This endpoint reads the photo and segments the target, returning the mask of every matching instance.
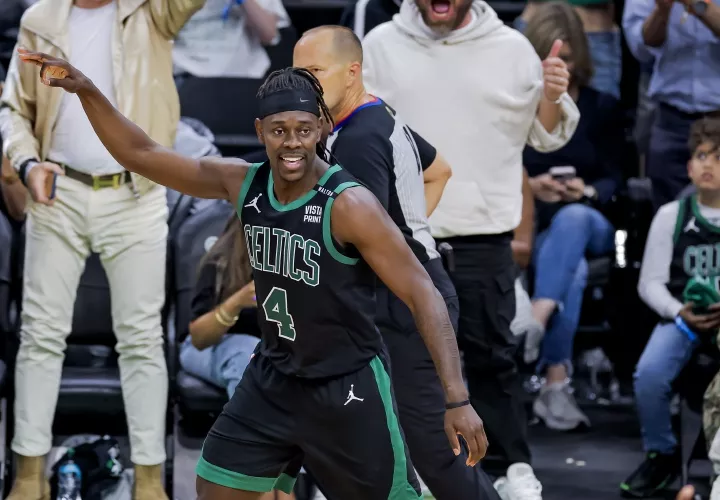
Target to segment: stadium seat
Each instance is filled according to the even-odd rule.
[[[191,318],[191,304],[200,260],[222,232],[228,219],[233,212],[232,205],[224,201],[216,201],[214,204],[188,217],[180,228],[174,243],[175,264],[174,275],[175,285],[175,329],[174,342],[175,366],[179,366],[179,349],[188,333],[188,328]],[[181,414],[194,413],[218,413],[227,401],[227,395],[225,391],[209,384],[179,369],[175,377],[176,396]]]
[[[215,134],[215,143],[225,156],[241,156],[247,152],[261,148],[254,127],[254,121],[258,114],[257,102],[255,96],[263,80],[257,79],[227,78],[210,78],[188,77],[179,88],[179,92],[182,115],[200,120]]]
[[[64,363],[55,421],[56,432],[62,428],[66,418],[74,418],[91,415],[100,416],[111,416],[124,413],[124,407],[117,358],[114,348],[116,341],[113,331],[110,298],[110,288],[98,254],[91,254],[87,260],[84,272],[81,278],[75,303],[72,330],[67,342],[66,358]],[[166,487],[172,499],[172,488],[174,429],[170,417],[172,413],[169,408],[168,414],[167,437],[168,449],[165,473]]]
[[[296,28],[292,25],[279,30],[280,40],[277,45],[265,47],[271,61],[271,65],[267,73],[288,67],[293,65],[293,50],[298,37]]]

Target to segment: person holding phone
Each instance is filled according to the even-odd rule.
[[[637,364],[634,376],[634,391],[646,458],[620,486],[621,491],[638,498],[654,496],[680,474],[681,462],[678,440],[673,430],[671,408],[674,382],[699,346],[714,341],[720,327],[720,302],[715,302],[716,293],[720,288],[720,270],[717,265],[720,242],[720,119],[704,118],[693,123],[688,143],[690,159],[686,168],[697,193],[663,205],[653,219],[648,235],[639,278],[638,291],[643,301],[661,317],[653,331]],[[705,411],[715,412],[717,386],[715,382],[705,397]],[[699,284],[708,291],[706,300],[691,290]],[[718,418],[707,413],[704,418]],[[715,436],[708,433],[710,443]]]
[[[568,3],[553,2],[541,6],[529,22],[525,33],[541,58],[549,52],[554,40],[559,39],[564,41],[560,56],[567,64],[571,75],[568,93],[576,101],[581,117],[574,135],[566,146],[552,153],[541,153],[526,147],[523,159],[536,200],[537,236],[534,247],[533,262],[535,273],[533,307],[533,316],[547,330],[541,345],[538,373],[545,375],[545,383],[533,406],[534,413],[550,428],[565,431],[589,424],[588,418],[577,406],[569,386],[574,335],[578,325],[587,275],[586,255],[601,255],[612,251],[614,242],[614,228],[604,213],[622,181],[620,166],[624,142],[622,117],[618,101],[608,94],[601,93],[589,87],[593,69],[581,20]]]

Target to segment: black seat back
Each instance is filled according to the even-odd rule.
[[[175,257],[175,322],[176,340],[178,347],[186,336],[191,317],[191,306],[198,270],[198,264],[207,251],[221,234],[234,209],[232,205],[225,201],[217,201],[205,209],[190,216],[181,226],[176,237],[174,251]]]
[[[188,77],[179,88],[182,115],[200,120],[215,134],[217,140],[219,135],[238,135],[242,134],[255,136],[254,121],[258,114],[258,104],[255,96],[262,83],[261,79]]]
[[[293,25],[279,30],[280,40],[278,44],[266,47],[267,53],[271,61],[271,65],[267,73],[268,74],[276,70],[282,69],[293,65],[293,53],[294,47],[297,41],[297,31]]]

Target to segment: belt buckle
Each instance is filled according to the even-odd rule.
[[[114,189],[118,189],[120,186],[120,179],[121,173],[112,175],[110,179],[103,179],[100,177],[93,177],[93,190],[98,190],[104,188],[111,187]]]

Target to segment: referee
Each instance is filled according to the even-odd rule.
[[[340,164],[374,193],[403,233],[409,246],[423,265],[446,302],[456,332],[460,305],[453,284],[444,269],[429,228],[428,216],[437,205],[450,174],[450,168],[433,147],[407,127],[390,107],[381,100],[366,93],[362,79],[362,45],[351,29],[338,26],[323,26],[306,32],[295,46],[293,65],[310,70],[322,83],[325,99],[335,124],[328,141],[330,152]],[[422,340],[409,309],[383,285],[378,288],[378,312],[376,321],[390,353],[393,382],[402,426],[415,468],[438,500],[460,500],[499,499],[490,480],[481,469],[466,466],[466,456],[455,457],[448,445],[444,427],[445,402],[442,388],[429,353]]]

